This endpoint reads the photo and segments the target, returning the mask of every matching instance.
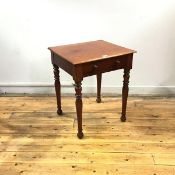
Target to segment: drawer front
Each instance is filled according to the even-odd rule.
[[[109,58],[104,60],[98,61],[94,61],[90,63],[85,63],[82,67],[83,76],[85,77],[87,76],[96,75],[98,73],[102,73],[111,71],[119,69],[128,68],[126,67],[131,67],[133,66],[129,64],[132,64],[131,60],[129,63],[129,57],[123,56],[119,56],[121,57],[117,57]]]

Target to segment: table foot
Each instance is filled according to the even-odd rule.
[[[63,115],[63,114],[62,110],[57,110],[57,114],[59,115]]]
[[[77,133],[77,137],[80,139],[82,139],[84,136],[83,132],[79,132],[81,133]]]
[[[101,98],[97,98],[96,101],[97,103],[101,103]]]
[[[125,122],[126,120],[126,116],[121,116],[120,120],[122,121],[120,122]]]

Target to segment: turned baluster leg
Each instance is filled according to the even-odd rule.
[[[96,75],[97,79],[97,97],[96,102],[99,103],[101,102],[101,83],[102,75],[103,74],[99,73]]]
[[[122,122],[125,122],[126,120],[126,114],[127,100],[129,88],[128,86],[129,82],[129,80],[130,74],[129,76],[130,72],[130,69],[124,69],[124,73],[123,78],[124,78],[123,82],[122,97],[122,113],[121,118],[120,118]]]
[[[55,84],[55,88],[57,103],[57,113],[58,115],[62,115],[61,102],[61,91],[60,80],[59,71],[59,67],[58,66],[54,64],[53,66],[54,72]]]
[[[83,105],[82,100],[82,92],[81,94],[82,89],[81,85],[81,81],[79,82],[75,82],[75,90],[76,94],[75,92],[76,101],[75,101],[77,116],[78,127],[78,131],[77,135],[79,139],[83,138],[84,134],[83,136],[82,127],[82,109]]]

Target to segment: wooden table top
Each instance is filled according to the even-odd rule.
[[[81,43],[65,45],[57,46],[53,47],[49,47],[49,51],[50,50],[61,57],[65,59],[71,63],[75,65],[76,64],[78,64],[90,62],[98,60],[106,59],[112,57],[124,55],[132,53],[135,53],[135,51],[130,49],[119,46],[102,40],[96,40],[98,41],[93,41]]]

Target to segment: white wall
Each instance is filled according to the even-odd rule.
[[[50,60],[50,53],[47,47],[50,46],[102,39],[133,49],[138,50],[134,57],[134,65],[131,74],[130,92],[138,94],[142,93],[171,94],[175,93],[175,0],[93,0],[84,1],[80,0],[5,0],[0,0],[0,92],[35,92],[46,93],[53,92],[53,83],[52,66]],[[122,82],[122,71],[117,71],[104,74],[103,81],[104,92],[119,92]],[[83,79],[84,92],[95,92],[96,81],[94,76]],[[63,85],[71,85],[72,79],[69,75],[61,70],[61,80]],[[62,88],[64,92],[74,92],[73,89],[66,86]]]

